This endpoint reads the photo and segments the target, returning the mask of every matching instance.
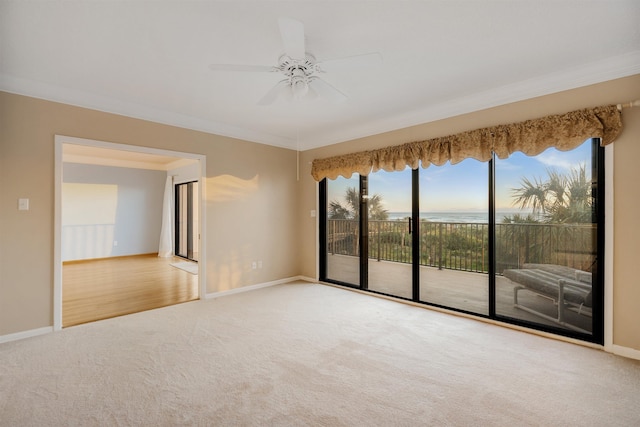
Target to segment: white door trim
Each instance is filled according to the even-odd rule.
[[[55,144],[54,155],[55,166],[54,171],[54,256],[53,323],[53,330],[58,331],[62,329],[62,226],[62,205],[61,194],[62,190],[63,144],[73,144],[124,151],[177,157],[198,160],[200,168],[199,175],[200,218],[199,225],[200,229],[199,252],[199,298],[203,300],[206,296],[206,240],[207,236],[206,229],[206,159],[205,155],[114,143],[89,139],[60,135],[55,135],[54,144]]]

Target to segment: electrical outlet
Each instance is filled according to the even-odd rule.
[[[254,262],[252,262],[252,269],[256,269],[257,268],[257,264],[254,260]]]
[[[261,269],[263,265],[263,264],[262,260],[259,260],[258,263],[258,269]]]
[[[113,244],[114,247],[118,246],[118,241],[114,241]]]

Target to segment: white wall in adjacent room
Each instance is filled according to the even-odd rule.
[[[62,208],[62,261],[89,259],[141,254],[157,252],[158,248],[162,213],[162,203],[166,172],[160,171],[68,163],[63,165]]]

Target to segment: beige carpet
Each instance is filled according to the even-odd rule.
[[[323,285],[299,283],[276,286],[206,301],[199,301],[69,328],[60,332],[0,345],[0,426],[181,426],[413,426],[418,425],[459,426],[640,426],[640,363],[599,351]]]

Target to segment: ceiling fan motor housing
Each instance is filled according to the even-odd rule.
[[[280,57],[277,69],[288,78],[294,97],[299,98],[304,96],[308,93],[309,87],[309,78],[317,71],[316,58],[307,52],[304,59],[294,59],[285,54]]]
[[[316,59],[311,53],[306,53],[305,58],[301,59],[296,59],[292,58],[285,54],[280,56],[278,63],[279,63],[277,68],[284,74],[289,77],[293,74],[295,70],[301,70],[306,76],[310,76],[317,71]]]

